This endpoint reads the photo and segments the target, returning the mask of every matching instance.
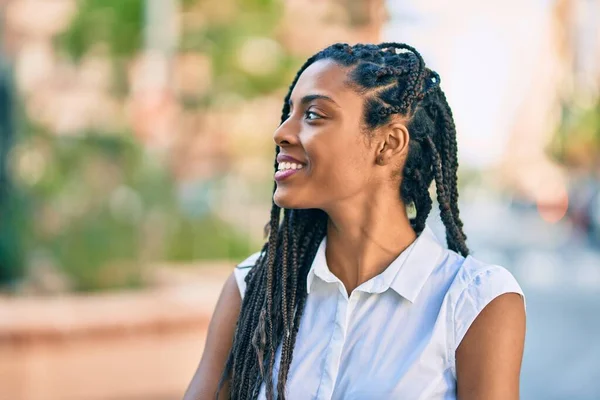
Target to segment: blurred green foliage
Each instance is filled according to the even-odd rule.
[[[207,19],[206,23],[190,27],[183,32],[181,40],[181,51],[198,51],[208,55],[212,62],[213,77],[211,90],[205,94],[204,100],[209,104],[217,102],[221,95],[232,94],[249,98],[271,92],[287,85],[298,66],[298,60],[290,55],[273,40],[282,14],[282,5],[280,1],[268,0],[256,0],[252,1],[233,1],[236,12],[228,18]],[[270,58],[275,58],[273,69],[264,74],[248,72],[240,63],[240,54],[245,50],[259,58],[263,58],[266,64]],[[267,49],[250,45],[252,40],[257,41],[261,39],[265,45],[270,42],[274,45]]]
[[[99,45],[107,46],[111,56],[116,58],[123,57],[130,57],[140,50],[143,45],[144,9],[146,0],[79,0],[77,12],[67,31],[57,37],[57,45],[74,59],[79,60],[90,50]],[[179,0],[185,6],[194,3],[196,0]]]
[[[204,259],[243,258],[255,247],[231,226],[211,214],[196,216],[186,215],[179,206],[174,182],[159,158],[146,151],[127,133],[86,132],[77,137],[63,137],[52,135],[40,128],[28,125],[27,136],[20,141],[15,151],[21,158],[36,157],[42,160],[41,174],[33,178],[19,175],[19,192],[25,195],[23,199],[14,198],[12,202],[15,211],[2,226],[11,228],[11,234],[0,235],[4,247],[25,246],[28,253],[36,255],[36,259],[28,262],[52,264],[67,274],[76,290],[91,291],[143,285],[143,269],[149,262],[160,260],[182,261]],[[11,272],[0,268],[6,277]],[[29,210],[24,216],[22,210]]]
[[[179,51],[202,53],[210,58],[212,66],[211,88],[199,98],[182,97],[181,101],[191,108],[204,108],[220,102],[221,98],[232,95],[250,98],[274,91],[289,83],[298,66],[299,60],[289,54],[272,39],[277,37],[277,29],[283,11],[281,2],[276,0],[185,0],[180,3],[184,11],[204,16],[201,23],[182,25]],[[133,57],[144,48],[144,0],[81,0],[76,14],[69,28],[57,38],[56,45],[66,55],[75,60],[79,60],[89,52],[101,47],[107,49],[117,68],[116,76],[122,76],[125,65],[119,62]],[[259,46],[246,51],[255,53],[256,58],[272,57],[273,67],[262,74],[249,72],[240,65],[240,52],[249,48],[249,42],[256,39],[272,44],[269,55]],[[230,9],[226,16],[212,17],[222,8]]]
[[[144,285],[144,270],[149,263],[158,260],[188,261],[202,259],[242,259],[259,246],[211,212],[210,206],[195,203],[191,212],[182,205],[180,184],[175,182],[162,156],[144,148],[129,131],[119,132],[90,131],[71,136],[58,136],[43,127],[34,125],[23,112],[18,119],[16,145],[11,154],[15,184],[5,210],[9,210],[0,227],[0,283],[6,283],[21,275],[12,269],[40,264],[53,266],[68,276],[75,290],[90,291]],[[283,4],[278,0],[183,0],[182,5],[182,28],[178,52],[202,54],[210,61],[210,86],[197,95],[181,94],[180,100],[187,111],[194,109],[200,112],[222,104],[230,98],[250,98],[281,90],[291,79],[299,62],[277,43]],[[55,42],[60,53],[77,63],[90,52],[110,57],[116,71],[113,96],[123,99],[128,95],[127,64],[144,49],[145,0],[79,0],[77,11],[68,29]],[[195,15],[201,18],[191,18],[189,22],[185,15]]]
[[[179,218],[173,222],[173,228],[176,234],[168,241],[168,246],[166,250],[167,260],[182,261],[204,259],[224,258],[223,255],[227,255],[231,258],[237,258],[239,259],[247,257],[250,253],[255,251],[256,247],[251,245],[245,237],[223,221],[213,216],[208,216],[199,218],[195,217]]]
[[[28,235],[31,221],[31,217],[28,211],[30,208],[29,199],[19,191],[11,189],[9,193],[0,203],[2,211],[2,216],[0,222],[0,284],[12,284],[16,283],[18,279],[22,278],[25,270],[25,255],[29,240]]]
[[[143,22],[143,0],[84,0],[79,2],[78,12],[71,23],[69,30],[59,37],[59,43],[68,50],[69,54],[76,59],[80,59],[90,48],[99,45],[106,45],[110,51],[111,56],[116,57],[127,56],[140,49],[143,41],[143,34],[142,30]]]
[[[550,145],[550,153],[556,160],[566,165],[585,169],[592,173],[596,172],[600,167],[600,97],[594,102],[583,106],[576,102],[569,102],[563,108],[561,122],[557,131]]]
[[[143,219],[144,207],[169,206],[169,198],[164,194],[169,182],[157,167],[150,173],[150,166],[137,145],[130,139],[130,135],[109,135],[90,132],[75,138],[53,136],[41,130],[24,145],[31,147],[25,151],[34,151],[44,155],[44,173],[30,187],[30,193],[34,201],[35,214],[37,215],[34,234],[35,246],[42,249],[50,259],[45,261],[57,264],[74,282],[77,290],[91,290],[109,287],[136,286],[141,284],[139,272],[143,242]],[[120,266],[110,274],[106,274],[104,269],[113,264]]]
[[[0,57],[0,282],[13,283],[23,276],[25,265],[25,252],[27,237],[29,203],[20,191],[14,188],[9,169],[9,160],[10,150],[14,141],[14,89],[12,83],[12,73],[4,61]]]

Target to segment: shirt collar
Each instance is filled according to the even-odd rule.
[[[443,247],[427,223],[424,230],[418,235],[417,239],[403,251],[398,256],[383,272],[357,287],[357,290],[373,293],[381,293],[390,288],[412,303],[416,298],[435,267],[444,251]],[[328,283],[341,282],[328,268],[325,254],[327,239],[326,235],[321,242],[307,276],[307,293],[309,293],[315,276]]]

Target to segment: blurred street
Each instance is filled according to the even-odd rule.
[[[535,208],[519,205],[505,205],[495,201],[479,200],[475,203],[461,205],[461,209],[470,247],[474,256],[486,261],[502,265],[511,271],[519,281],[526,296],[527,316],[527,332],[522,374],[522,400],[596,400],[600,397],[600,243],[594,244],[573,230],[565,219],[555,224],[543,222]]]

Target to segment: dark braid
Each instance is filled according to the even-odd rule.
[[[434,180],[442,220],[445,226],[448,248],[465,256],[469,253],[458,208],[456,131],[451,111],[440,85],[440,76],[428,68],[420,54],[412,47],[405,44],[393,43],[351,45],[340,43],[328,47],[307,60],[297,73],[284,100],[281,118],[281,124],[288,118],[291,93],[303,71],[316,61],[328,59],[348,69],[348,85],[365,97],[363,115],[364,131],[368,133],[389,122],[395,113],[407,117],[410,137],[408,154],[403,169],[395,172],[401,179],[399,196],[405,205],[415,204],[416,214],[410,220],[412,227],[419,235],[423,230],[433,205],[429,189]],[[225,380],[230,380],[230,399],[256,399],[264,381],[267,400],[281,399],[286,399],[285,390],[289,369],[293,359],[293,351],[307,297],[306,287],[308,272],[327,229],[327,214],[319,209],[284,209],[281,222],[281,209],[273,201],[270,219],[265,228],[266,241],[256,262],[245,278],[246,287],[230,353],[220,380],[217,392],[221,390]],[[273,382],[273,374],[276,352],[281,344],[281,351],[276,391]],[[276,145],[276,157],[281,149]],[[278,186],[274,183],[273,194]]]
[[[286,361],[284,358],[288,356],[288,352],[284,350],[289,347],[292,324],[294,318],[288,319],[288,315],[294,312],[292,308],[295,303],[297,284],[297,237],[292,235],[292,250],[291,255],[294,259],[292,261],[292,270],[290,286],[291,287],[290,294],[291,298],[289,302],[286,302],[286,292],[288,279],[284,278],[288,276],[286,264],[287,258],[286,254],[287,246],[284,246],[283,251],[284,260],[283,267],[283,273],[284,279],[282,280],[283,284],[282,293],[282,313],[284,326],[283,349],[281,356],[280,364],[286,365]],[[287,378],[287,371],[285,368],[279,370],[277,390],[279,394],[284,392],[284,383]],[[290,232],[293,228],[293,217],[296,215],[293,210],[286,210],[289,214],[289,223],[286,230]],[[284,245],[287,245],[287,234],[284,233]]]
[[[280,210],[279,206],[273,206],[271,214],[271,233],[269,236],[269,241],[266,284],[267,284],[266,293],[266,307],[261,310],[258,329],[261,333],[261,337],[265,337],[268,345],[268,349],[262,346],[258,348],[258,357],[267,350],[268,357],[269,361],[263,379],[267,378],[266,383],[266,395],[269,399],[273,398],[273,383],[271,377],[274,356],[273,331],[272,305],[273,297],[273,272],[277,248],[279,226]],[[262,339],[260,344],[263,344]]]
[[[439,128],[445,130],[446,134],[441,136],[444,138],[445,170],[447,174],[447,183],[450,188],[450,204],[458,227],[463,237],[462,241],[466,241],[466,237],[462,231],[463,224],[459,217],[458,200],[458,187],[457,180],[458,176],[457,171],[458,167],[457,152],[456,130],[451,109],[443,92],[439,89],[438,93],[439,99],[438,104],[440,108],[441,120],[444,126]]]

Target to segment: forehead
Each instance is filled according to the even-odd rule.
[[[325,94],[334,99],[345,97],[350,94],[356,95],[350,88],[347,81],[349,69],[343,67],[331,60],[326,59],[317,61],[312,64],[303,71],[294,88],[291,95],[293,102],[297,98],[310,94]]]

